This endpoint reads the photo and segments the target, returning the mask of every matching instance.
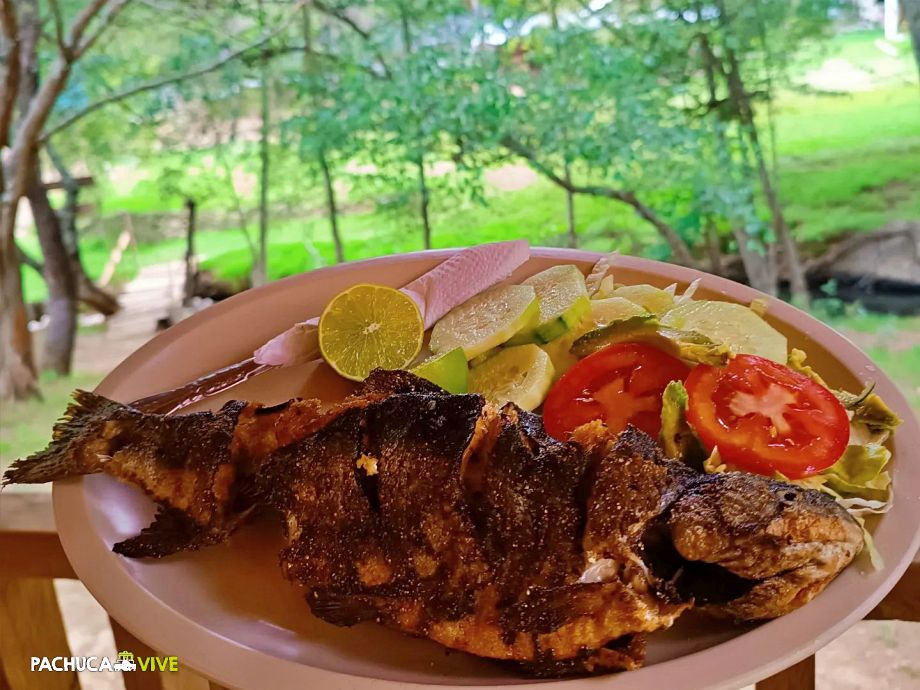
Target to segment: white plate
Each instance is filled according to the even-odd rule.
[[[153,517],[153,504],[138,491],[102,474],[54,484],[55,513],[62,544],[78,576],[110,614],[134,635],[163,654],[178,655],[181,663],[230,688],[261,689],[431,687],[438,685],[503,686],[535,682],[511,675],[494,664],[369,624],[344,630],[315,619],[295,588],[283,579],[276,561],[281,537],[271,524],[247,526],[225,545],[154,561],[129,560],[111,553],[113,543],[138,533]],[[902,394],[866,356],[840,334],[783,302],[771,302],[769,319],[810,356],[809,360],[832,385],[860,389],[864,380],[876,380],[876,390],[905,421],[893,438],[895,505],[875,528],[875,541],[886,563],[882,572],[864,572],[852,565],[814,601],[788,616],[756,627],[738,628],[685,616],[670,630],[649,636],[647,667],[621,675],[543,682],[546,686],[578,690],[611,682],[619,690],[657,690],[677,684],[682,690],[736,688],[771,675],[814,653],[868,613],[897,582],[920,545],[920,428]],[[447,250],[382,258],[332,267],[293,277],[233,297],[167,330],[127,359],[98,386],[99,393],[126,402],[172,387],[247,356],[255,347],[296,321],[319,314],[330,297],[358,281],[401,286],[452,254]],[[210,403],[213,408],[234,397],[273,403],[299,395],[333,399],[347,391],[346,385],[323,365],[307,365],[258,377]],[[678,266],[623,256],[615,268],[617,282],[685,285],[701,275],[704,283],[698,295],[747,302],[761,294],[745,286]],[[534,249],[531,260],[512,277],[517,280],[553,264],[569,262],[589,268],[599,255],[572,250]]]

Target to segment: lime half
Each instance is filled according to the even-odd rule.
[[[415,302],[405,294],[393,288],[360,283],[340,293],[329,302],[320,319],[318,336],[320,350],[327,363],[341,375],[351,380],[362,381],[374,368],[393,369],[405,369],[415,358],[421,349],[424,331],[421,315]]]

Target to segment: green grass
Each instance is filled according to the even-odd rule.
[[[905,350],[895,351],[886,346],[881,345],[867,348],[867,353],[873,360],[892,380],[896,382],[916,414],[920,417],[920,345],[916,345]]]
[[[47,375],[43,376],[40,384],[42,399],[34,399],[19,403],[3,402],[0,417],[0,473],[16,459],[42,449],[48,442],[52,426],[66,409],[72,389],[79,388],[92,390],[102,378],[104,374],[74,373],[70,378],[63,378]]]
[[[920,112],[920,100],[915,85],[839,96],[785,96],[776,119],[780,158],[780,191],[789,221],[800,241],[806,242],[826,239],[850,231],[868,231],[876,229],[892,220],[920,217]]]

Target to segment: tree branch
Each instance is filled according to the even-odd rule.
[[[20,263],[31,268],[37,272],[40,276],[44,276],[44,264],[39,260],[26,253],[18,244],[15,244],[18,257]]]
[[[391,78],[391,72],[381,52],[374,46],[371,34],[366,30],[362,28],[350,17],[343,11],[337,8],[332,8],[325,4],[324,0],[313,0],[312,5],[319,11],[339,21],[347,26],[370,46],[373,52],[375,57],[380,64],[386,78]]]
[[[132,0],[113,0],[112,4],[107,7],[105,14],[101,16],[94,30],[83,39],[81,40],[79,36],[74,35],[74,42],[69,46],[71,54],[71,61],[78,59],[92,46],[105,30],[114,20],[121,11]],[[103,0],[103,5],[106,4],[107,0]]]
[[[511,137],[505,136],[500,143],[506,148],[525,159],[533,168],[559,187],[574,194],[582,194],[607,198],[624,203],[632,207],[640,217],[652,224],[669,245],[677,262],[687,266],[696,266],[696,262],[689,247],[674,228],[657,215],[652,209],[641,202],[633,191],[594,185],[576,185],[538,160],[536,152]]]
[[[58,0],[48,0],[53,19],[56,43],[61,54],[67,56],[69,53],[69,49],[64,39],[64,29],[62,16]]]
[[[57,133],[69,127],[93,112],[107,105],[129,98],[142,93],[178,83],[216,71],[225,65],[261,47],[283,31],[289,24],[294,14],[293,9],[289,16],[279,25],[253,43],[230,52],[217,59],[189,70],[143,83],[108,95],[71,114],[42,133],[38,141],[44,143]],[[294,9],[298,9],[308,0],[303,0],[296,4]]]
[[[7,53],[5,57],[5,71],[2,86],[0,86],[0,149],[9,145],[13,113],[18,94],[20,78],[20,40],[17,19],[12,0],[0,0],[0,29],[7,44]],[[4,178],[0,170],[0,182]]]

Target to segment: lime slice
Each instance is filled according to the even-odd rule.
[[[665,313],[660,319],[662,325],[678,329],[697,332],[712,340],[728,346],[734,354],[755,354],[785,364],[787,360],[787,339],[750,308],[735,303],[703,300],[694,300],[676,306]]]
[[[468,369],[466,357],[462,348],[458,347],[443,354],[430,357],[409,371],[414,374],[429,381],[454,394],[466,393],[468,389]]]
[[[647,284],[620,286],[612,291],[611,296],[626,299],[654,314],[662,314],[674,305],[674,298],[671,293]]]
[[[341,375],[351,380],[362,381],[374,368],[403,369],[413,361],[421,349],[424,333],[422,318],[415,302],[402,292],[389,287],[365,284],[359,284],[340,293],[329,302],[320,319],[318,336],[320,350],[327,363]]]
[[[539,308],[534,287],[513,285],[496,287],[479,294],[449,312],[433,327],[429,346],[434,353],[441,354],[461,346],[468,360],[504,343],[523,328],[529,328],[539,316]]]
[[[471,392],[481,393],[491,402],[501,405],[507,402],[513,402],[526,411],[533,410],[542,403],[552,385],[554,373],[553,366],[549,356],[534,343],[520,346],[505,348],[482,364],[470,370],[469,387]]]
[[[540,302],[540,314],[538,324],[532,329],[522,331],[510,340],[510,344],[519,344],[533,342],[547,343],[564,334],[581,321],[591,308],[584,277],[579,269],[573,265],[562,265],[550,268],[527,279],[521,284],[533,287]]]
[[[648,312],[643,307],[628,299],[621,297],[610,297],[610,298],[594,300],[590,302],[590,315],[596,326],[603,326],[615,321],[623,320],[631,317],[644,315]]]

